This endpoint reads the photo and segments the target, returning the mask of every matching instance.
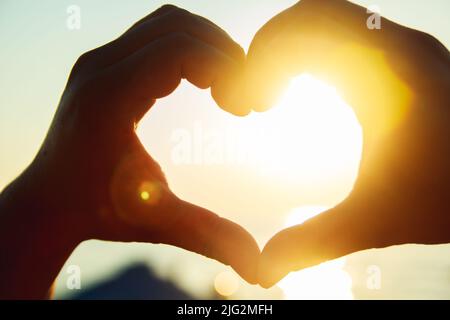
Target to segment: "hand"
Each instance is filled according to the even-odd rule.
[[[435,39],[426,34],[400,26],[383,18],[380,30],[369,30],[366,25],[368,15],[365,9],[344,0],[304,0],[272,19],[256,34],[248,55],[249,96],[256,111],[265,110],[270,106],[290,77],[306,71],[337,86],[346,100],[352,106],[363,128],[364,140],[363,154],[358,178],[351,193],[346,200],[334,208],[313,218],[301,225],[284,230],[272,238],[262,252],[259,270],[259,282],[266,287],[270,287],[291,271],[297,270],[361,250],[409,243],[434,244],[450,242],[450,143],[450,58],[448,50]]]
[[[74,247],[83,240],[92,239],[162,243],[177,246],[212,258],[231,266],[249,282],[256,283],[256,269],[260,251],[252,236],[241,227],[206,210],[181,200],[172,193],[159,166],[147,153],[135,133],[136,125],[158,98],[169,95],[184,77],[199,88],[211,88],[214,97],[219,105],[228,106],[227,110],[236,114],[246,114],[241,110],[234,109],[223,93],[245,64],[245,52],[229,36],[210,21],[173,6],[165,6],[140,21],[118,39],[81,56],[73,69],[53,122],[44,143],[35,160],[22,176],[8,188],[2,198],[29,200],[21,207],[35,211],[37,207],[42,214],[36,216],[34,212],[23,212],[17,219],[41,226],[46,220],[53,235],[45,234],[45,238],[51,237],[62,246],[67,243]],[[11,287],[0,291],[4,296],[43,297],[65,259],[54,257],[49,248],[35,248],[44,265],[42,274],[32,274],[31,279],[20,279],[18,270],[26,261],[20,260],[14,271],[2,265],[1,276],[12,275]],[[2,259],[12,266],[15,260],[13,256],[18,249],[10,238],[2,248]],[[46,266],[46,258],[56,261],[54,266]],[[17,207],[4,205],[13,211]],[[7,238],[5,230],[3,240]]]

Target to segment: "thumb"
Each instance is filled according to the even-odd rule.
[[[369,221],[374,217],[367,212],[357,210],[355,206],[342,203],[334,208],[318,215],[302,224],[284,230],[275,235],[266,245],[260,257],[258,276],[258,281],[262,287],[268,288],[274,285],[292,271],[296,271],[316,265],[361,250],[372,248],[378,246],[373,228],[378,228]]]
[[[216,214],[206,209],[182,200],[170,191],[164,176],[159,166],[145,151],[139,141],[135,141],[134,150],[124,159],[115,171],[111,186],[111,194],[114,212],[120,219],[108,226],[114,238],[124,241],[136,241],[171,245],[191,251],[231,266],[241,276],[247,281],[253,284],[257,282],[257,270],[260,252],[258,245],[249,232],[239,225]],[[112,236],[105,236],[108,240]]]
[[[257,272],[260,250],[256,242],[249,232],[239,225],[227,219],[221,217],[206,209],[177,198],[171,206],[173,209],[166,213],[173,215],[174,219],[164,228],[163,233],[158,236],[158,242],[176,246],[216,260],[232,267],[243,279],[252,284],[257,282]]]

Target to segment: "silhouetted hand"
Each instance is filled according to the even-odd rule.
[[[31,226],[10,235],[14,240],[2,244],[2,260],[9,263],[1,265],[2,277],[9,278],[10,283],[3,281],[1,296],[15,297],[43,297],[70,252],[81,241],[91,239],[161,243],[177,246],[212,258],[231,266],[249,282],[256,282],[256,269],[260,251],[252,236],[241,227],[206,210],[181,200],[172,193],[159,166],[147,153],[135,133],[136,125],[158,98],[169,95],[184,77],[199,88],[211,88],[213,96],[219,105],[227,105],[227,110],[236,114],[246,114],[240,110],[234,110],[222,93],[245,64],[245,52],[229,36],[210,21],[173,6],[165,6],[140,21],[118,39],[80,57],[72,72],[47,137],[36,158],[24,174],[7,189],[3,196],[2,223],[15,219]],[[43,237],[48,239],[48,246],[38,242],[32,254],[40,260],[34,271],[43,271],[23,279],[18,277],[26,272],[26,258],[16,256],[20,246],[27,247],[29,242],[38,241]],[[35,223],[46,235],[34,229],[25,233]],[[1,229],[4,238],[8,238],[8,230]],[[52,249],[57,245],[55,249],[62,256],[56,257]]]
[[[249,94],[255,110],[262,111],[270,106],[290,77],[303,72],[308,72],[337,86],[343,96],[353,107],[363,127],[364,145],[359,176],[349,197],[336,207],[311,219],[303,224],[284,230],[273,237],[263,250],[260,263],[259,282],[266,287],[270,287],[291,271],[304,268],[360,250],[410,243],[433,244],[450,242],[450,58],[448,50],[440,43],[430,36],[383,19],[380,30],[369,30],[365,23],[369,16],[363,8],[342,0],[304,0],[272,19],[256,35],[248,54]]]

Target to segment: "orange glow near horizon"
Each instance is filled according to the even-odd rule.
[[[327,299],[349,300],[353,299],[352,288],[352,281],[350,276],[344,269],[346,258],[341,258],[335,260],[326,262],[316,266],[299,271],[291,273],[281,280],[278,285],[281,289],[286,299],[292,300],[301,299]],[[329,209],[323,206],[305,206],[294,209],[287,217],[284,227],[290,227],[302,223],[308,219]]]

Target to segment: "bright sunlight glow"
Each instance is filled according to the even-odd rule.
[[[335,88],[307,74],[294,78],[276,106],[270,111],[275,131],[283,134],[277,136],[279,151],[272,156],[265,157],[262,165],[265,171],[285,178],[289,176],[294,181],[300,179],[307,180],[312,184],[326,183],[327,179],[331,180],[341,176],[349,176],[352,180],[356,179],[357,172],[362,151],[362,129],[352,109],[341,98]],[[278,284],[287,299],[352,299],[352,284],[351,277],[343,270],[345,263],[345,257],[290,274]],[[305,206],[292,210],[286,218],[284,228],[299,224],[328,209],[330,204]],[[283,154],[283,159],[276,158],[279,154]],[[307,170],[297,170],[303,167]]]
[[[208,110],[197,111],[208,116],[207,121],[198,122],[196,116],[175,122],[173,126],[181,126],[185,120],[188,127],[176,133],[183,133],[175,141],[173,149],[160,151],[160,155],[168,154],[172,157],[166,164],[171,186],[175,192],[184,198],[214,211],[229,212],[236,215],[226,217],[245,225],[247,221],[266,221],[255,226],[255,236],[262,245],[280,228],[299,224],[343,200],[349,193],[357,176],[362,152],[362,128],[353,110],[341,97],[334,87],[307,74],[293,78],[276,105],[266,112],[260,113],[255,112],[246,117],[223,116],[223,112]],[[311,268],[290,274],[278,284],[287,299],[329,298],[352,299],[351,279],[343,269],[346,259],[339,259]],[[223,297],[238,296],[239,283],[234,276],[227,272],[218,274],[214,282],[215,291]],[[153,198],[152,189],[146,184],[140,191],[149,191],[149,200]],[[174,153],[187,161],[174,162]],[[139,134],[145,139],[153,135],[144,131]],[[209,187],[208,196],[203,198],[205,185]],[[161,121],[154,120],[153,125],[157,126]],[[184,181],[180,176],[191,177]],[[242,163],[233,160],[243,158]],[[206,100],[207,105],[212,101]]]
[[[345,258],[342,258],[324,263],[317,266],[309,268],[296,272],[291,273],[281,281],[278,285],[282,290],[286,298],[292,300],[305,299],[330,299],[349,300],[353,298],[352,291],[352,284],[351,277],[343,269],[345,265]],[[290,227],[302,223],[308,219],[328,209],[322,206],[305,206],[293,210],[286,220],[285,227]]]
[[[255,143],[254,151],[249,155],[257,158],[250,162],[257,163],[264,174],[268,174],[275,178],[280,177],[294,181],[301,180],[319,184],[343,175],[349,176],[353,181],[356,177],[362,150],[362,129],[352,109],[339,95],[335,88],[307,74],[303,74],[293,79],[276,106],[264,113],[252,115],[255,126],[265,133],[264,138]],[[275,149],[271,153],[267,152],[268,146]]]

